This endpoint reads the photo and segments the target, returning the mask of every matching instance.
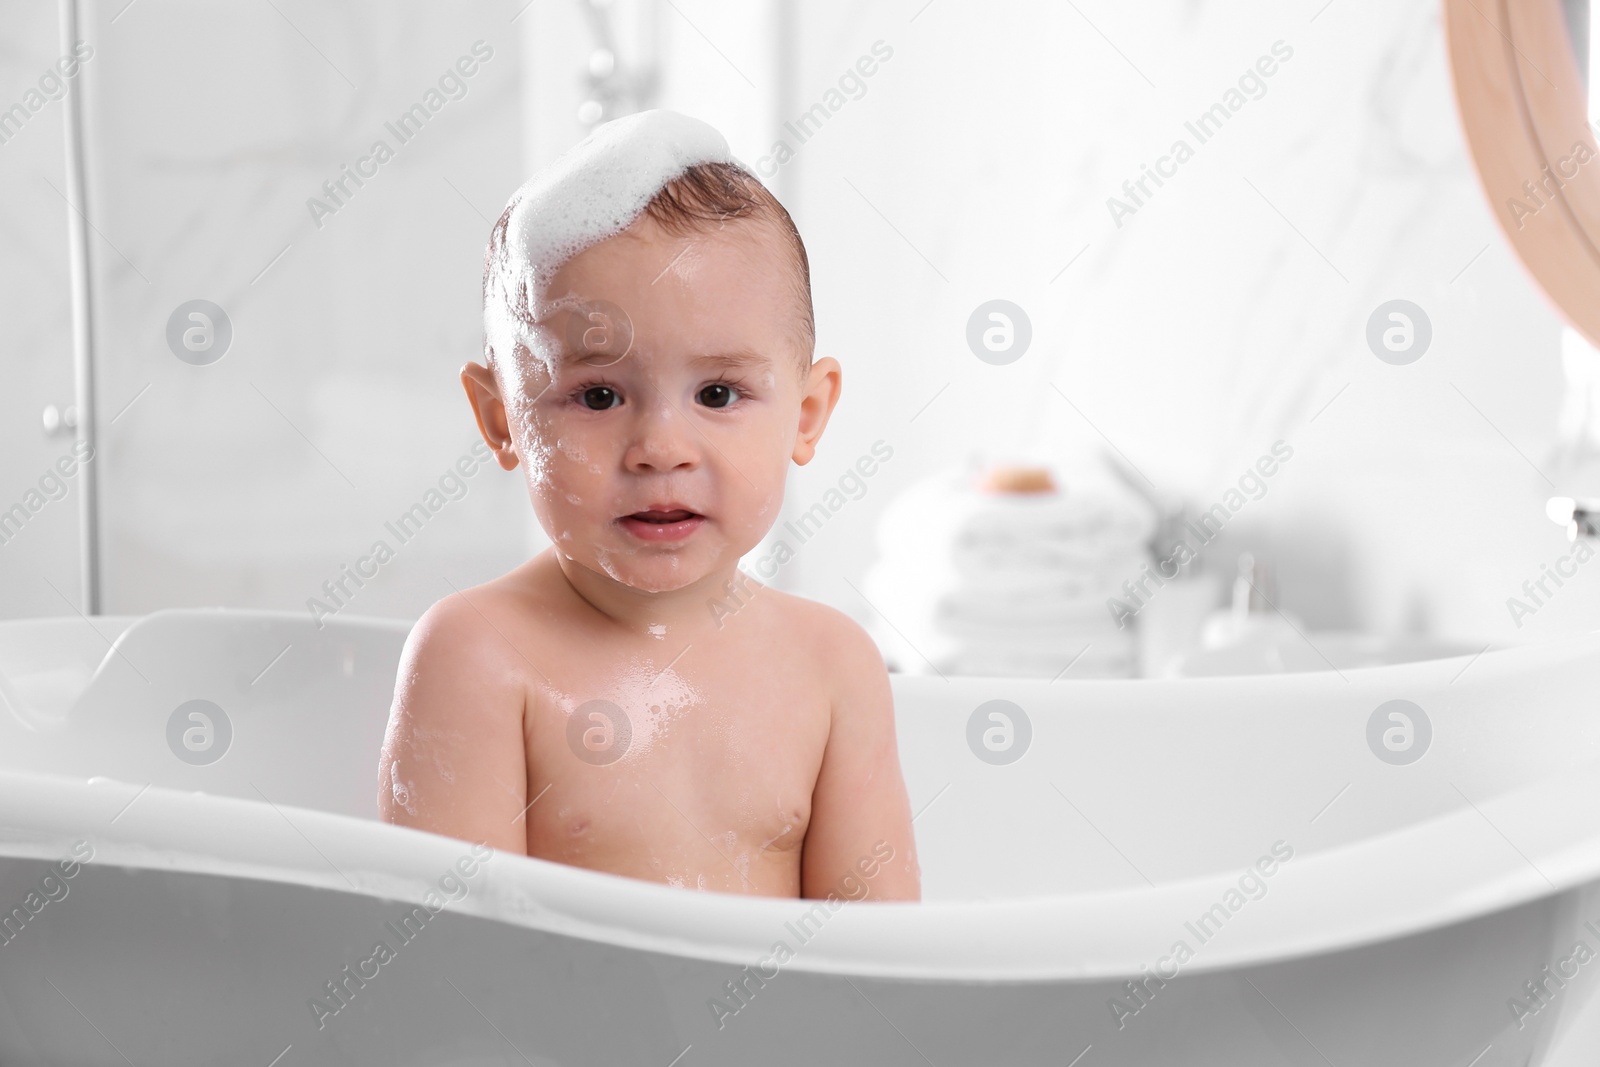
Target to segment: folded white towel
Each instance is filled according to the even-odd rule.
[[[881,556],[866,574],[862,591],[883,617],[873,630],[899,670],[1054,677],[1071,665],[1073,677],[1128,676],[1137,672],[1137,645],[1132,630],[1119,628],[1105,606],[1107,598],[1122,595],[1122,583],[1141,574],[1157,519],[1148,504],[1111,479],[1055,477],[1061,491],[1034,494],[991,493],[974,487],[967,472],[952,470],[919,480],[886,507],[876,536]]]
[[[1024,656],[1005,651],[991,652],[965,650],[950,663],[954,674],[1054,678],[1064,675],[1069,679],[1131,677],[1137,673],[1137,658],[1134,652],[1096,657],[1092,652],[1076,660],[1043,659]]]
[[[1008,574],[1037,576],[1042,573],[1092,576],[1111,570],[1121,570],[1123,561],[1136,568],[1147,556],[1139,546],[1141,541],[1119,541],[1114,543],[1090,544],[1047,541],[1024,542],[1000,546],[989,544],[978,546],[961,544],[955,545],[948,563],[954,571],[965,577],[993,578]]]
[[[1044,649],[1079,648],[1086,642],[1110,643],[1132,633],[1130,629],[1118,627],[1108,612],[1102,608],[1100,614],[1066,623],[1034,623],[1015,625],[987,623],[965,618],[935,620],[917,627],[921,632],[957,639],[970,646],[1036,648]]]
[[[1042,544],[1065,556],[1092,559],[1103,553],[1125,552],[1130,544],[1144,543],[1154,531],[1156,519],[1148,504],[1110,480],[1057,480],[1066,487],[1055,492],[1026,494],[990,493],[972,486],[965,471],[944,471],[913,483],[886,508],[878,530],[878,544],[885,555],[908,552],[934,558],[952,559],[956,550],[1029,550]]]
[[[1086,581],[1077,579],[1039,578],[1026,586],[953,581],[946,575],[921,579],[900,569],[876,565],[868,571],[863,582],[863,594],[890,618],[903,617],[942,623],[960,621],[1011,626],[1098,622],[1111,618],[1104,605],[1107,598],[1120,594],[1120,583],[1135,574],[1132,566]]]
[[[893,667],[905,673],[929,673],[986,674],[1031,677],[1055,677],[1070,668],[1069,677],[1128,677],[1137,673],[1137,645],[1129,633],[1103,635],[1092,641],[983,643],[914,631],[905,634],[882,626],[873,631]]]

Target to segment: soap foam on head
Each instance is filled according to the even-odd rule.
[[[503,254],[490,263],[485,280],[485,333],[494,362],[516,358],[518,344],[548,365],[560,355],[538,339],[527,315],[538,321],[560,304],[546,301],[546,290],[556,271],[572,256],[628,228],[665,184],[699,163],[722,162],[746,168],[731,156],[726,139],[712,125],[668,110],[648,110],[605,123],[526,182],[507,202]]]

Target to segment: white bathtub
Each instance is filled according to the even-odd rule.
[[[709,895],[498,854],[478,864],[466,843],[376,822],[373,779],[404,624],[338,618],[319,632],[300,615],[186,611],[126,619],[65,620],[0,623],[0,921],[0,1063],[99,1065],[332,1064],[737,1065],[1309,1064],[1592,1064],[1600,1050],[1599,960],[1574,959],[1576,942],[1600,952],[1600,635],[1469,657],[1332,673],[1158,681],[1046,682],[895,677],[898,721],[925,877],[925,903],[821,905]],[[1372,711],[1393,698],[1416,702],[1433,723],[1428,754],[1407,766],[1379,760],[1366,741]],[[1026,709],[1033,735],[1023,758],[1001,766],[979,759],[966,741],[974,709],[998,698]],[[205,765],[180,760],[167,738],[175,709],[197,698],[222,707],[232,731],[224,756]],[[400,919],[460,863],[447,906]],[[1244,871],[1276,846],[1287,859],[1238,889]],[[1545,981],[1546,1001],[1513,1014],[1527,981]],[[795,952],[779,969],[761,962],[781,939]],[[1180,940],[1193,952],[1163,985],[1147,974],[1173,972]]]

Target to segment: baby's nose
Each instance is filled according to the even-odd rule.
[[[701,438],[686,416],[658,390],[645,402],[639,405],[625,461],[630,470],[657,470],[694,469],[701,461]]]

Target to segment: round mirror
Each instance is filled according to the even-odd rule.
[[[1458,104],[1467,140],[1491,206],[1521,260],[1568,321],[1593,345],[1600,347],[1600,160],[1591,116],[1600,111],[1586,73],[1590,51],[1590,0],[1444,0],[1445,27]]]

